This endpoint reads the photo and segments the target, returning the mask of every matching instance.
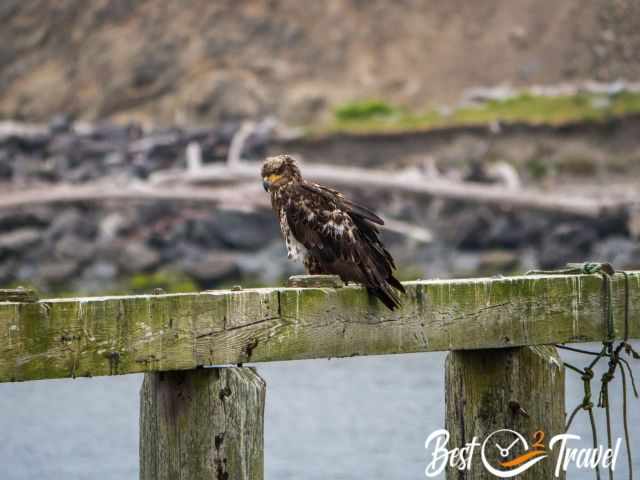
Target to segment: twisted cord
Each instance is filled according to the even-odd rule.
[[[591,383],[594,375],[592,370],[598,362],[605,357],[609,359],[607,371],[601,377],[598,407],[605,409],[608,448],[611,449],[613,435],[611,421],[611,409],[609,399],[609,384],[614,380],[616,371],[619,367],[620,374],[622,381],[622,407],[623,425],[629,475],[629,480],[633,479],[632,459],[628,421],[627,384],[627,373],[628,373],[634,396],[638,399],[638,394],[632,369],[628,361],[619,355],[623,352],[637,361],[640,356],[629,342],[629,325],[630,297],[629,276],[628,272],[615,270],[610,264],[604,263],[587,262],[582,264],[568,264],[566,268],[558,270],[533,270],[526,274],[565,275],[570,274],[600,274],[603,281],[603,319],[607,329],[606,338],[603,342],[602,349],[598,352],[557,344],[557,348],[593,356],[593,359],[584,370],[566,362],[568,368],[581,375],[584,394],[582,402],[573,409],[566,424],[565,431],[568,431],[580,410],[586,411],[589,418],[594,448],[598,448],[598,437],[593,410]],[[615,333],[612,277],[617,273],[622,274],[624,278],[624,319],[623,340],[614,346]],[[613,480],[613,467],[609,464],[608,473],[609,479]],[[594,471],[597,480],[601,479],[598,465]]]

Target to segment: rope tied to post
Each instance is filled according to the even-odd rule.
[[[599,352],[591,351],[559,344],[555,347],[562,349],[593,356],[594,358],[588,366],[581,369],[565,361],[567,367],[582,376],[584,394],[582,402],[573,409],[566,424],[565,431],[569,430],[575,417],[581,409],[588,413],[592,434],[594,448],[598,447],[597,431],[593,409],[591,382],[594,377],[593,369],[602,358],[609,358],[608,369],[600,378],[600,389],[597,406],[605,409],[608,448],[612,449],[612,438],[611,411],[609,399],[609,385],[615,378],[616,370],[620,371],[622,390],[622,407],[623,425],[629,475],[628,479],[633,480],[633,470],[628,423],[627,389],[627,373],[629,377],[634,395],[638,399],[638,394],[632,369],[628,361],[620,356],[621,352],[637,360],[640,356],[629,342],[629,313],[630,309],[629,278],[628,272],[616,270],[612,265],[607,263],[587,262],[583,263],[569,263],[566,268],[555,270],[536,270],[527,272],[527,274],[565,275],[570,274],[601,275],[603,283],[603,316],[607,331],[607,335]],[[615,345],[613,278],[617,274],[622,274],[624,278],[624,323],[623,340]],[[613,479],[613,468],[610,464],[608,468],[609,479]],[[600,472],[597,465],[595,471],[596,479],[600,480]]]

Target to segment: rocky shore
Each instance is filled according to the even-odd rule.
[[[301,265],[287,261],[277,224],[268,210],[242,212],[219,210],[199,203],[143,202],[109,202],[30,206],[0,209],[0,285],[33,285],[45,292],[76,292],[85,293],[149,291],[156,286],[178,291],[241,283],[245,286],[280,282],[285,276],[301,271]],[[571,261],[597,260],[610,261],[620,268],[640,268],[640,243],[631,236],[626,223],[511,210],[435,199],[419,202],[413,199],[355,190],[352,194],[393,218],[430,228],[435,237],[428,245],[385,231],[386,241],[399,264],[402,278],[508,274],[535,268],[555,268]],[[187,129],[181,128],[147,131],[136,125],[76,124],[60,116],[44,127],[5,123],[0,127],[0,188],[7,192],[51,185],[87,183],[142,182],[152,173],[171,168],[187,168],[189,144],[199,145],[202,163],[226,162],[231,142],[241,125],[228,124],[213,128]],[[244,144],[243,157],[257,162],[276,147],[281,148],[282,140],[273,137],[269,123],[259,124]],[[313,141],[308,144],[305,158],[313,160]],[[469,170],[462,157],[455,168]]]

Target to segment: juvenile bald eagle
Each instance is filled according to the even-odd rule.
[[[263,186],[270,194],[272,207],[279,219],[281,230],[285,240],[289,258],[296,259],[302,257],[307,274],[336,274],[345,282],[353,281],[362,284],[391,310],[400,306],[398,291],[405,293],[403,286],[393,275],[395,267],[393,259],[380,240],[377,225],[383,225],[384,221],[369,209],[348,200],[338,191],[304,180],[294,159],[288,155],[267,158],[262,167]]]

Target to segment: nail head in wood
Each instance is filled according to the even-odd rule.
[[[38,301],[38,296],[35,290],[19,287],[15,289],[0,289],[0,302],[34,303]]]
[[[297,288],[340,288],[344,286],[344,284],[338,275],[296,275],[289,277],[287,286]]]

